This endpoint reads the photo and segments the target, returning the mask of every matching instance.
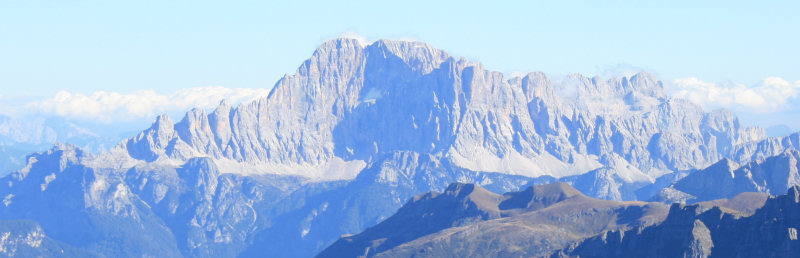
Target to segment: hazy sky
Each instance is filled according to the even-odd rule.
[[[483,62],[487,68],[509,73],[539,70],[551,74],[581,73],[587,75],[601,75],[631,68],[647,69],[667,82],[682,78],[692,78],[715,87],[747,89],[765,85],[765,78],[779,77],[796,91],[800,81],[800,1],[529,1],[509,2],[487,1],[350,1],[346,3],[286,1],[271,3],[258,1],[183,1],[1,1],[0,6],[0,99],[50,98],[60,91],[89,95],[99,91],[130,93],[139,90],[152,90],[160,94],[171,94],[185,88],[208,86],[269,89],[283,74],[292,73],[324,40],[355,32],[371,40],[379,38],[412,38],[427,42],[452,54]],[[709,106],[726,104],[713,102]]]

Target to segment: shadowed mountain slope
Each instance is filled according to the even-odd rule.
[[[740,166],[730,160],[724,159],[709,167],[690,174],[662,190],[653,200],[665,202],[695,202],[726,198],[730,198],[740,193],[747,192],[761,192],[774,195],[785,192],[794,185],[800,185],[800,152],[796,150],[787,150],[780,154]]]
[[[451,184],[444,193],[431,192],[416,197],[403,206],[395,215],[358,235],[345,236],[323,251],[317,257],[349,257],[364,256],[368,257],[419,256],[431,257],[446,256],[541,256],[562,248],[570,243],[606,230],[648,225],[661,220],[666,212],[666,206],[654,203],[604,201],[587,197],[568,185],[559,182],[529,187],[522,191],[499,195],[493,194],[473,184]]]
[[[106,152],[94,155],[68,144],[28,156],[25,167],[0,179],[0,221],[36,221],[48,238],[104,256],[184,256],[199,257],[242,256],[306,257],[315,255],[345,234],[357,234],[386,220],[413,197],[432,190],[446,193],[417,201],[420,206],[449,196],[453,214],[432,210],[428,228],[404,229],[384,245],[370,240],[358,241],[360,248],[398,248],[423,235],[450,239],[438,233],[457,225],[467,231],[499,222],[495,237],[509,230],[541,239],[534,249],[514,249],[522,243],[512,241],[498,249],[520,253],[543,254],[579,239],[606,230],[623,228],[655,222],[661,204],[603,201],[585,196],[562,184],[497,197],[476,186],[498,193],[523,190],[530,185],[565,181],[590,197],[617,200],[647,199],[685,174],[726,158],[742,164],[797,148],[799,134],[766,139],[762,129],[743,127],[729,110],[706,111],[691,102],[666,96],[662,83],[652,74],[640,73],[630,77],[606,78],[570,75],[554,82],[541,72],[509,77],[421,42],[381,40],[365,45],[351,38],[325,41],[294,73],[282,77],[264,98],[234,106],[224,101],[214,110],[193,109],[177,122],[163,114],[148,128]],[[465,231],[448,243],[473,243],[469,239],[482,236]],[[467,246],[463,254],[479,253],[485,246]],[[452,182],[464,183],[463,188],[447,190]],[[555,235],[551,229],[565,229]]]
[[[747,218],[726,212],[718,207],[705,208],[701,205],[693,205],[673,204],[664,222],[651,227],[622,231],[612,231],[586,240],[570,248],[562,254],[585,257],[679,257],[791,257],[800,252],[800,242],[797,237],[797,230],[800,226],[800,187],[795,186],[788,188],[788,194],[768,198],[764,205]]]

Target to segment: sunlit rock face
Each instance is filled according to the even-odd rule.
[[[244,174],[292,174],[319,181],[354,178],[365,165],[394,151],[410,151],[437,156],[465,169],[528,176],[571,176],[606,167],[619,172],[626,183],[652,182],[662,174],[704,167],[722,158],[750,161],[736,152],[765,153],[750,145],[765,138],[763,130],[758,128],[744,128],[730,112],[722,110],[707,113],[692,103],[667,96],[660,81],[651,74],[641,73],[634,76],[607,79],[571,75],[555,83],[540,72],[511,78],[485,68],[482,64],[452,57],[443,51],[421,42],[380,40],[365,46],[353,39],[339,39],[323,43],[295,73],[278,80],[268,97],[234,107],[225,102],[209,113],[195,108],[174,125],[166,118],[159,118],[151,128],[123,144],[130,156],[143,161],[168,160],[185,161],[192,157],[203,156],[212,157],[225,172]]]
[[[411,198],[426,191],[444,191],[452,182],[472,183],[496,193],[521,190],[533,184],[564,182],[592,197],[616,200],[648,199],[690,171],[711,165],[725,157],[739,164],[771,156],[799,146],[797,134],[767,139],[760,128],[744,128],[729,111],[706,112],[695,104],[665,95],[661,81],[647,73],[608,79],[571,75],[555,82],[540,72],[510,78],[420,42],[381,40],[365,46],[352,39],[338,39],[324,43],[292,74],[279,79],[267,97],[234,106],[223,100],[214,110],[192,109],[181,120],[159,115],[152,125],[108,151],[94,155],[67,144],[27,157],[26,167],[0,179],[0,224],[14,220],[35,221],[45,236],[61,243],[52,248],[88,250],[97,256],[253,256],[302,257],[313,256],[344,234],[356,234],[386,219]]]

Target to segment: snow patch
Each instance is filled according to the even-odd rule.
[[[581,174],[601,167],[603,166],[597,161],[597,157],[593,155],[586,156],[578,154],[574,154],[574,163],[565,163],[549,153],[545,153],[532,157],[527,157],[515,151],[511,151],[503,157],[499,157],[482,148],[479,148],[466,156],[452,148],[447,154],[447,157],[455,164],[460,167],[474,171],[495,172],[499,173],[532,177],[536,177],[548,175],[558,178],[566,176]]]
[[[316,182],[323,181],[347,180],[354,179],[358,173],[366,167],[366,162],[359,160],[346,161],[337,157],[335,157],[330,160],[321,164],[286,164],[264,163],[243,163],[235,160],[223,158],[213,160],[222,173],[226,173],[244,175],[258,175],[267,174],[300,176],[305,177],[310,181]]]

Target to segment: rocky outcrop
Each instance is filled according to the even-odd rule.
[[[503,211],[508,210],[520,209],[527,210],[536,210],[548,207],[556,203],[561,202],[570,198],[580,198],[585,196],[576,189],[566,184],[559,182],[550,184],[534,186],[529,187],[524,190],[517,192],[511,192],[504,194],[505,199],[503,201],[498,203],[498,208]]]
[[[280,79],[265,98],[235,106],[223,101],[213,112],[194,108],[176,123],[167,116],[158,116],[152,126],[107,152],[91,155],[68,145],[30,156],[26,168],[0,179],[0,195],[3,199],[0,220],[28,220],[37,221],[47,236],[80,249],[93,250],[103,256],[249,256],[304,257],[316,254],[345,234],[356,234],[389,218],[412,197],[428,191],[444,191],[456,201],[441,204],[461,213],[438,213],[431,228],[411,232],[414,237],[458,224],[469,230],[451,238],[466,243],[482,235],[470,233],[499,225],[493,236],[507,232],[534,237],[538,244],[511,253],[544,255],[577,240],[607,230],[652,224],[661,204],[621,203],[591,199],[562,184],[501,197],[476,190],[475,184],[496,193],[518,191],[530,185],[564,181],[592,196],[620,200],[649,196],[657,190],[641,191],[649,185],[663,186],[680,176],[674,171],[690,171],[726,157],[738,162],[750,157],[796,147],[795,136],[765,139],[758,128],[743,128],[730,113],[719,111],[708,113],[690,102],[665,96],[660,80],[645,72],[629,77],[605,79],[574,74],[555,82],[540,72],[509,78],[478,63],[456,58],[421,42],[381,40],[365,46],[352,39],[337,39],[325,43],[293,73]],[[449,235],[436,235],[436,250],[446,252]],[[553,237],[542,232],[569,225]],[[486,246],[464,247],[467,256]],[[700,239],[694,246],[701,252],[709,247]],[[690,231],[702,236],[705,230],[699,225]],[[528,218],[546,224],[527,224]],[[381,243],[363,245],[382,249]],[[449,190],[451,182],[464,183]],[[397,243],[411,239],[399,236]],[[402,253],[418,251],[415,246]],[[508,248],[521,243],[512,240]]]
[[[740,166],[732,161],[726,159],[706,168],[693,173],[677,181],[667,188],[663,189],[654,199],[655,201],[670,202],[695,202],[726,198],[730,198],[744,192],[760,192],[774,195],[785,191],[795,185],[800,185],[800,153],[796,150],[788,150],[778,155]]]
[[[605,232],[598,236],[583,241],[567,253],[570,256],[605,257],[708,257],[714,244],[708,226],[701,220],[696,218],[699,206],[689,206],[673,205],[664,221],[656,226],[620,231],[613,231]]]
[[[181,163],[193,157],[212,157],[226,173],[253,174],[291,174],[324,181],[353,178],[364,166],[344,166],[353,171],[328,173],[330,164],[355,161],[369,163],[395,151],[409,151],[437,156],[467,170],[522,175],[530,177],[547,176],[559,177],[574,176],[597,170],[594,180],[606,183],[585,187],[597,196],[612,199],[635,199],[634,189],[653,182],[661,174],[704,167],[723,158],[745,158],[741,153],[762,153],[766,149],[750,144],[765,138],[763,130],[743,127],[729,111],[707,113],[692,103],[667,96],[660,81],[649,73],[606,80],[575,75],[553,83],[543,72],[508,78],[477,63],[455,58],[422,42],[380,40],[365,46],[352,39],[337,39],[325,43],[293,74],[280,79],[266,98],[234,107],[225,102],[209,114],[195,108],[175,125],[162,117],[147,131],[122,145],[133,158],[146,161],[175,160]],[[776,148],[788,148],[787,144],[778,144]]]
[[[72,247],[47,236],[42,229],[36,222],[23,220],[11,220],[7,221],[0,221],[0,255],[7,257],[102,257],[97,253]]]
[[[562,253],[570,256],[593,257],[618,257],[622,256],[647,257],[781,257],[794,256],[800,249],[800,242],[797,241],[796,230],[800,224],[800,186],[789,187],[787,194],[769,198],[764,205],[751,216],[743,217],[725,211],[718,207],[708,208],[698,205],[673,204],[664,222],[654,226],[624,231],[612,231],[586,240]]]

